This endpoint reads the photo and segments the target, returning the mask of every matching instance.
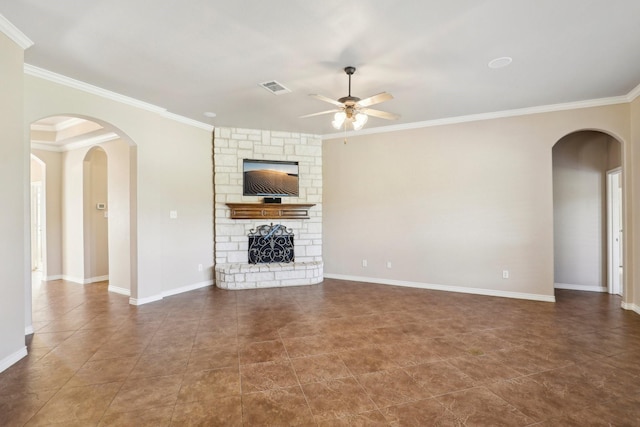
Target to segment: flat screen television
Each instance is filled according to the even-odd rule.
[[[298,162],[289,161],[256,160],[248,159],[243,159],[243,195],[248,196],[282,197],[290,196],[295,197],[299,196],[299,171]]]

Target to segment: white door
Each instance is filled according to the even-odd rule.
[[[618,168],[607,172],[607,226],[608,256],[608,291],[609,293],[622,295],[623,271],[622,253],[623,243],[622,214],[622,170]]]

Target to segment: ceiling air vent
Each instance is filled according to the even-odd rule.
[[[292,92],[291,91],[291,90],[285,87],[285,86],[278,82],[274,80],[266,82],[262,83],[259,84],[259,85],[275,95],[279,95]]]

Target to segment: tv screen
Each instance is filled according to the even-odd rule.
[[[273,197],[290,196],[297,197],[299,194],[298,162],[288,161],[280,161],[258,160],[244,159],[243,164],[243,195],[248,196],[260,196]]]

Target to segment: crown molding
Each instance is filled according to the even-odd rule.
[[[631,90],[627,96],[628,100],[628,102],[633,102],[639,95],[640,97],[640,84]]]
[[[200,122],[196,120],[165,111],[160,114],[164,117],[175,121],[202,129],[212,132],[214,128],[214,126],[206,123]]]
[[[1,14],[0,15],[0,31],[6,35],[24,50],[25,50],[34,45],[34,42],[30,39],[16,27]]]
[[[25,74],[40,78],[69,87],[121,103],[145,110],[157,113],[162,113],[166,111],[164,108],[123,95],[62,75],[25,63],[24,68]]]
[[[39,150],[57,152],[64,152],[91,146],[121,138],[116,132],[110,132],[108,133],[102,134],[63,145],[55,145],[50,142],[36,140],[32,140],[30,148]]]
[[[48,125],[35,123],[30,125],[32,131],[58,132],[62,131],[81,124],[88,121],[84,119],[73,117],[71,117],[66,120],[55,125]]]
[[[114,101],[158,114],[165,118],[202,129],[212,131],[214,127],[212,125],[169,112],[165,108],[148,103],[123,95],[56,73],[25,63],[24,70],[26,74],[76,89],[95,95]]]
[[[51,145],[51,143],[44,142],[42,141],[32,140],[30,144],[31,149],[33,150],[37,150],[53,152],[61,152],[65,151],[62,146]]]
[[[417,122],[373,128],[369,128],[358,131],[352,131],[326,134],[321,136],[322,140],[334,139],[346,137],[392,132],[422,128],[488,120],[521,116],[578,109],[588,108],[629,103],[631,98],[631,93],[637,92],[636,96],[640,95],[640,85],[627,95],[591,100],[541,106],[510,110],[446,118]]]

